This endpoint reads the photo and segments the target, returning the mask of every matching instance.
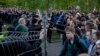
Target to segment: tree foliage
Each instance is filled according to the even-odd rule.
[[[58,10],[61,9],[67,9],[71,7],[76,7],[77,5],[80,6],[81,10],[87,11],[94,10],[92,9],[97,8],[99,11],[100,7],[100,0],[0,0],[0,6],[5,7],[15,7],[15,6],[23,8],[27,8],[31,10],[41,9],[45,10],[50,8]]]

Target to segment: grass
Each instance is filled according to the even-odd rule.
[[[54,42],[58,42],[60,39],[60,34],[55,31],[52,33],[52,36],[51,41]]]
[[[0,41],[4,40],[6,36],[6,31],[9,25],[10,24],[4,24],[3,28],[2,26],[2,31],[0,37]]]
[[[5,32],[7,29],[9,25],[10,24],[4,24],[4,26],[2,28],[2,32]]]

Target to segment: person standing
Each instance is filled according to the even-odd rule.
[[[65,55],[70,56],[77,56],[81,53],[87,53],[88,51],[88,49],[84,42],[76,35],[75,34],[75,29],[73,27],[69,27],[69,26],[65,29],[65,33],[64,33],[66,36],[66,42],[65,40],[64,45],[61,52],[59,56],[67,56]]]
[[[15,28],[15,31],[21,36],[26,36],[24,37],[28,36],[28,27],[26,25],[26,20],[24,18],[20,18],[18,22],[18,24]]]

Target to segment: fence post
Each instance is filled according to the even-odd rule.
[[[43,20],[44,22],[43,26],[44,24],[45,34],[44,44],[45,52],[45,56],[47,56],[47,48],[46,50],[47,42],[47,34],[46,23],[47,19],[46,14],[42,15],[44,16]]]
[[[46,46],[47,42],[47,34],[46,23],[47,19],[45,14],[41,14],[40,10],[38,8],[38,13],[41,20],[42,18],[42,22],[45,33],[44,40],[44,48],[45,56],[47,56],[47,48],[46,50],[47,44]]]

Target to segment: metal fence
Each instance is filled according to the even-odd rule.
[[[3,36],[4,38],[0,43],[0,55],[7,56],[41,56],[46,53],[45,51],[47,50],[43,51],[41,47],[41,40],[39,39],[40,31],[32,31],[30,32],[3,32],[1,33],[5,36]],[[42,45],[42,47],[46,49],[45,45],[43,47]],[[47,44],[45,43],[44,42],[45,42],[47,41],[42,42],[44,43],[44,44]]]

